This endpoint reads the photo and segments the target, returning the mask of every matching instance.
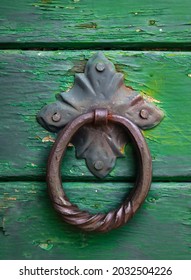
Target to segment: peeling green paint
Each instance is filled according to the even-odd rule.
[[[129,223],[118,229],[105,234],[91,233],[87,233],[80,231],[74,227],[63,222],[51,206],[51,202],[46,191],[46,184],[42,182],[0,182],[0,202],[3,198],[3,190],[7,189],[7,197],[17,196],[17,200],[8,200],[9,204],[4,200],[4,207],[0,205],[0,217],[4,222],[0,224],[0,259],[31,259],[35,260],[60,259],[64,260],[77,259],[113,259],[117,260],[140,259],[180,259],[182,260],[191,259],[190,249],[191,239],[191,221],[190,217],[191,205],[191,183],[153,183],[147,199],[141,208]],[[116,207],[127,195],[128,190],[133,186],[125,182],[97,184],[99,183],[67,182],[64,187],[70,200],[81,208],[93,212],[104,212]],[[15,189],[20,190],[15,195]]]
[[[189,0],[180,1],[182,0],[170,1],[163,0],[156,2],[145,0],[130,1],[122,0],[116,3],[116,0],[97,0],[96,2],[92,0],[74,1],[61,1],[63,0],[49,1],[21,0],[18,2],[13,2],[11,6],[8,1],[2,0],[1,3],[2,10],[1,17],[1,28],[0,32],[1,42],[20,42],[27,43],[32,42],[41,43],[41,47],[46,42],[53,45],[60,43],[74,43],[73,47],[78,47],[84,43],[90,43],[95,46],[95,42],[110,43],[110,48],[120,43],[126,43],[124,44],[135,43],[133,44],[148,42],[150,43],[157,42],[157,46],[160,42],[173,43],[183,43],[190,42],[191,30],[189,27],[191,20],[190,16],[191,4]]]
[[[36,115],[44,105],[55,101],[55,94],[69,89],[73,84],[74,74],[83,72],[85,62],[97,51],[45,51],[39,57],[39,51],[0,51],[1,72],[6,74],[1,76],[1,88],[4,93],[1,97],[1,112],[0,141],[4,148],[0,153],[0,178],[8,177],[41,179],[45,179],[46,164],[53,140],[48,141],[47,135],[51,139],[56,138],[56,134],[50,133],[42,129],[36,121]],[[148,143],[153,160],[153,180],[190,180],[191,176],[190,166],[191,156],[191,129],[189,125],[185,130],[185,123],[190,120],[190,109],[191,105],[190,92],[191,79],[187,76],[190,72],[191,58],[190,53],[182,52],[131,52],[119,50],[120,51],[104,51],[104,53],[113,63],[117,65],[120,72],[124,73],[126,85],[134,89],[153,102],[165,112],[165,118],[156,128],[143,132]],[[62,173],[64,180],[95,180],[86,167],[84,160],[76,160],[74,148],[68,148],[62,164]],[[131,149],[126,148],[126,158],[118,159],[116,167],[105,180],[133,180],[135,174],[134,163],[134,156]],[[39,77],[36,81],[36,72]],[[9,118],[6,117],[9,111]],[[23,68],[27,72],[22,72]]]

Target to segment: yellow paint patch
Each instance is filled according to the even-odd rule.
[[[120,152],[123,154],[125,154],[125,146],[127,145],[125,145],[120,148]]]
[[[150,102],[160,103],[162,102],[152,97],[145,94],[146,93],[141,92],[142,96],[143,95],[146,100]]]
[[[55,140],[54,138],[53,138],[49,135],[45,137],[42,139],[43,144],[45,142],[53,142],[54,144]]]

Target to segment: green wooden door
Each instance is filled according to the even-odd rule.
[[[10,0],[1,2],[0,75],[1,83],[0,104],[1,108],[0,139],[0,259],[191,259],[191,127],[190,123],[191,91],[191,30],[190,1],[171,0],[154,2],[150,0],[140,1],[100,1],[79,0],[53,1]],[[142,207],[129,223],[119,229],[103,234],[84,232],[62,221],[54,211],[47,193],[45,179],[47,158],[56,135],[45,130],[36,122],[36,115],[44,105],[55,101],[55,95],[72,87],[75,73],[83,73],[85,64],[98,49],[103,51],[107,58],[113,62],[118,70],[124,74],[125,83],[152,101],[165,112],[165,117],[161,124],[152,130],[143,132],[151,152],[153,164],[153,182],[148,196]],[[118,159],[115,169],[103,180],[96,179],[88,170],[84,161],[75,159],[75,149],[71,145],[68,149],[62,165],[62,172],[66,193],[71,201],[80,207],[93,213],[107,212],[116,207],[122,202],[128,191],[132,187],[136,172],[135,163],[131,146],[127,145],[125,158]]]

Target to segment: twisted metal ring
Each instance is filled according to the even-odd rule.
[[[135,213],[144,201],[149,191],[152,178],[152,162],[149,150],[144,138],[139,128],[126,118],[118,115],[108,114],[107,109],[98,109],[79,116],[71,122],[62,130],[54,144],[48,160],[47,175],[47,181],[49,192],[54,208],[61,216],[63,220],[86,231],[106,232],[112,229],[117,228],[127,222]],[[107,123],[107,121],[122,125],[127,132],[131,139],[136,151],[138,162],[138,174],[135,186],[120,207],[106,214],[100,213],[93,215],[86,211],[82,211],[75,205],[70,202],[67,197],[62,186],[61,171],[61,166],[62,158],[69,142],[78,129],[85,124],[91,123],[100,124]]]

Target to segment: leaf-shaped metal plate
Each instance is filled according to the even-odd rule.
[[[56,132],[63,128],[67,123],[76,117],[93,109],[100,108],[104,108],[111,112],[125,117],[129,119],[142,129],[148,129],[154,127],[160,122],[164,115],[162,111],[153,104],[144,98],[135,91],[124,84],[123,74],[117,73],[113,64],[104,56],[102,52],[98,52],[86,63],[85,73],[76,74],[73,88],[69,92],[58,94],[57,101],[42,108],[37,117],[40,124],[45,128],[50,131]],[[101,178],[107,175],[115,165],[116,157],[124,156],[122,152],[124,146],[128,141],[122,129],[111,124],[105,126],[95,127],[94,124],[82,127],[75,136],[72,141],[76,148],[76,154],[78,158],[84,158],[90,171],[96,176]]]

